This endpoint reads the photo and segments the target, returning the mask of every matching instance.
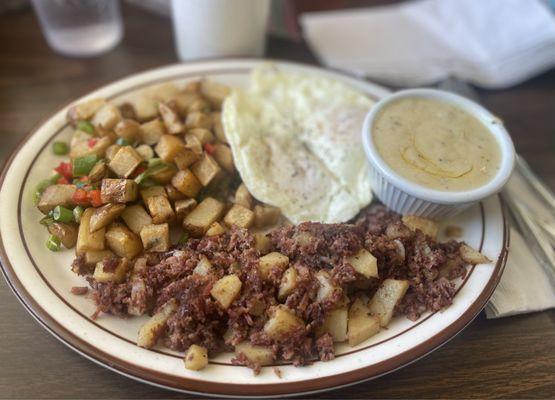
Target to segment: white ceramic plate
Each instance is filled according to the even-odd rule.
[[[73,257],[73,250],[54,254],[45,248],[46,232],[38,223],[41,215],[31,201],[33,189],[39,181],[49,175],[51,170],[63,158],[52,155],[51,141],[70,138],[71,130],[65,120],[66,106],[39,126],[25,138],[6,163],[1,178],[0,209],[1,255],[3,272],[11,288],[29,312],[50,332],[68,346],[88,358],[108,368],[135,379],[174,390],[223,396],[272,396],[304,393],[330,389],[377,377],[407,364],[425,355],[449,340],[468,324],[483,308],[500,278],[506,259],[508,247],[508,226],[504,216],[504,208],[499,197],[493,197],[473,207],[450,223],[463,226],[465,242],[486,254],[494,262],[473,267],[464,281],[458,282],[459,288],[453,305],[441,312],[423,315],[418,321],[412,322],[403,317],[396,318],[387,329],[356,347],[339,346],[335,360],[328,362],[316,362],[309,366],[298,368],[288,365],[280,365],[281,377],[276,376],[272,368],[264,368],[260,375],[254,377],[251,370],[230,364],[231,355],[221,355],[200,372],[185,370],[180,354],[161,348],[146,350],[135,346],[136,333],[145,318],[120,319],[104,315],[94,321],[88,317],[96,310],[90,299],[70,294],[71,287],[84,285],[85,281],[71,272],[69,267]],[[206,76],[230,85],[245,86],[250,69],[261,61],[231,60],[170,66],[132,76],[99,89],[81,99],[103,97],[119,102],[134,91],[154,83],[169,81],[181,82]],[[376,99],[387,93],[385,89],[370,83],[356,80],[337,73],[303,65],[278,62],[280,68],[330,76],[356,86]]]

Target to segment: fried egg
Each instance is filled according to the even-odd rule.
[[[357,90],[340,81],[321,76],[283,71],[272,65],[265,65],[252,70],[249,88],[245,90],[235,89],[226,99],[223,105],[222,121],[227,139],[231,147],[236,167],[243,181],[254,197],[263,202],[280,208],[283,215],[292,222],[315,221],[327,223],[344,222],[355,216],[359,210],[371,202],[372,196],[367,161],[362,149],[360,134],[364,117],[374,102]]]

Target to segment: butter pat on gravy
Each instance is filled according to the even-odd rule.
[[[464,110],[448,103],[421,97],[410,97],[399,99],[384,107],[376,116],[373,126],[373,140],[378,152],[387,165],[397,173],[405,178],[428,188],[445,191],[464,191],[477,188],[489,182],[498,172],[501,162],[501,150],[493,134],[476,118]]]

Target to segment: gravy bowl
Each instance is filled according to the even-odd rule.
[[[400,91],[385,97],[375,104],[366,117],[363,125],[362,134],[363,146],[370,165],[372,186],[377,197],[388,207],[402,214],[409,214],[432,218],[442,218],[451,216],[463,210],[473,204],[500,191],[510,177],[514,166],[515,158],[514,146],[510,137],[500,120],[479,104],[460,96],[447,92],[431,89],[409,89]],[[432,189],[403,176],[393,169],[384,159],[378,150],[374,138],[376,118],[382,110],[393,102],[408,98],[423,98],[449,104],[465,112],[479,121],[495,139],[501,153],[499,166],[495,174],[489,180],[477,187],[466,190],[442,190]]]

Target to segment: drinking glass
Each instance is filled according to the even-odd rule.
[[[172,0],[172,9],[174,35],[178,56],[183,61],[201,58],[240,56],[260,57],[264,53],[266,42],[266,30],[270,4],[270,0]]]
[[[122,37],[122,24],[118,0],[31,0],[44,35],[48,43],[52,49],[67,56],[84,57],[97,55],[111,49],[117,45]]]

